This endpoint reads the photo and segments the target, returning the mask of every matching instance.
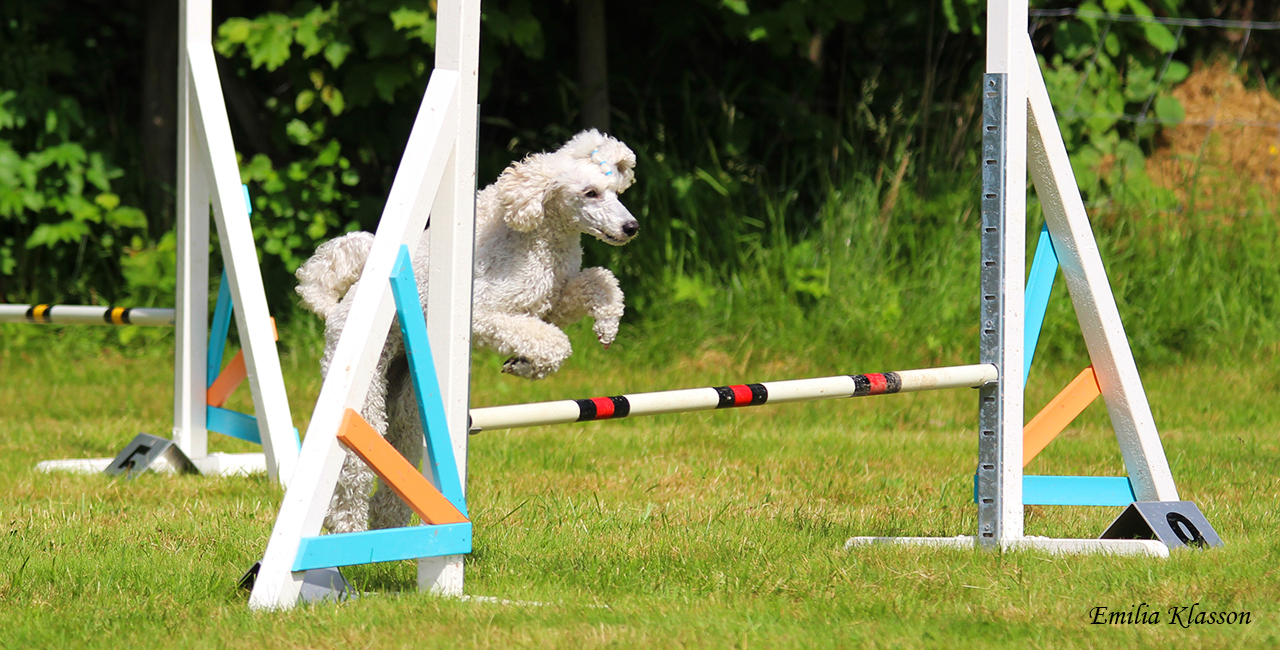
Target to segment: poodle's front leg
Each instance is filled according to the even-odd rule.
[[[558,326],[563,327],[579,320],[584,316],[591,316],[595,321],[593,329],[598,339],[606,348],[615,340],[624,310],[624,295],[615,276],[609,270],[598,267],[584,269],[569,280],[548,317],[548,321]]]
[[[571,355],[572,348],[568,337],[556,326],[529,315],[491,312],[477,310],[473,317],[473,332],[477,344],[490,348],[503,355],[512,355],[503,366],[503,372],[530,379],[541,379],[558,370],[563,361]]]

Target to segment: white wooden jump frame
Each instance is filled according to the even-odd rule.
[[[213,51],[211,0],[179,0],[177,226],[177,264],[174,415],[173,440],[200,467],[201,459],[215,457],[208,454],[206,421],[208,296],[208,261],[210,205],[216,224],[262,443],[264,470],[284,486],[296,471],[298,450],[243,191],[228,116]],[[256,463],[258,456],[246,453],[245,462]]]
[[[1027,0],[989,1],[987,72],[984,82],[981,327],[980,365],[964,367],[954,385],[981,385],[979,423],[978,530],[975,536],[948,538],[853,538],[849,544],[901,543],[970,548],[1038,548],[1056,552],[1097,552],[1166,555],[1164,543],[1145,540],[1076,540],[1028,537],[1023,534],[1022,466],[1025,231],[1025,185],[1028,163],[1054,240],[1060,243],[1058,254],[1137,497],[1142,500],[1177,501],[1177,493],[1150,412],[1027,33]],[[296,604],[304,572],[293,570],[301,538],[318,536],[345,452],[336,438],[345,408],[359,411],[395,311],[387,279],[400,245],[413,249],[430,216],[430,270],[426,319],[451,440],[465,487],[468,428],[509,427],[583,419],[575,401],[476,409],[468,426],[471,293],[475,188],[474,155],[480,14],[477,0],[452,0],[439,3],[435,66],[386,205],[350,313],[313,413],[294,479],[290,482],[250,599],[252,609],[288,608]],[[463,586],[462,556],[419,559],[419,589],[460,596]],[[650,394],[650,413],[713,407],[711,388]],[[845,397],[826,379],[776,383],[795,395]],[[646,395],[624,397],[645,404]]]
[[[212,0],[179,0],[177,175],[177,282],[174,309],[133,309],[130,324],[175,326],[173,440],[203,474],[244,474],[266,471],[272,479],[286,485],[295,470],[299,452],[268,309],[229,123],[212,46]],[[208,379],[207,373],[210,206],[216,223],[262,446],[263,453],[209,453],[206,423]],[[103,323],[102,307],[55,306],[52,322],[74,324]],[[112,458],[44,461],[37,466],[41,470],[102,471]],[[16,305],[0,311],[0,320],[26,320]]]

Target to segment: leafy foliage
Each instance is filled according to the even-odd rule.
[[[1040,59],[1051,94],[1059,103],[1059,123],[1083,190],[1097,195],[1105,186],[1116,187],[1133,182],[1149,184],[1145,177],[1143,144],[1149,142],[1161,122],[1179,122],[1182,118],[1182,108],[1167,92],[1190,74],[1189,65],[1174,58],[1179,38],[1163,24],[1117,22],[1093,17],[1098,13],[1129,13],[1140,16],[1153,16],[1152,9],[1138,0],[1104,0],[1103,5],[1082,2],[1080,19],[1064,20],[1048,26],[1050,54]],[[1129,122],[1126,114],[1150,121]]]
[[[641,238],[622,249],[587,243],[586,262],[616,269],[628,294],[631,321],[660,329],[678,312],[727,329],[820,323],[811,340],[834,335],[878,346],[908,331],[920,354],[947,357],[968,348],[969,307],[938,307],[967,277],[973,192],[985,3],[981,0],[888,0],[656,0],[607,4],[612,132],[637,150],[640,182],[623,198],[643,223]],[[222,17],[215,40],[242,171],[254,202],[254,227],[270,298],[278,311],[292,299],[293,272],[318,244],[347,230],[375,228],[433,64],[437,13],[433,0],[306,0],[274,4],[266,13]],[[0,291],[8,301],[28,297],[167,303],[172,289],[173,234],[138,211],[133,130],[118,116],[137,107],[102,100],[137,94],[92,84],[136,65],[136,48],[90,44],[138,36],[137,0],[118,8],[94,1],[85,15],[24,5],[5,7],[0,100]],[[1186,76],[1193,57],[1222,49],[1222,42],[1156,25],[1097,19],[1087,12],[1207,16],[1203,0],[1092,0],[1079,5],[1085,16],[1040,20],[1032,34],[1080,182],[1092,205],[1110,206],[1097,225],[1109,255],[1123,257],[1141,250],[1168,265],[1163,249],[1142,249],[1125,229],[1150,205],[1170,205],[1169,195],[1147,179],[1142,166],[1162,122],[1178,120],[1183,110],[1168,90]],[[513,159],[556,146],[579,129],[575,4],[496,0],[483,4],[478,183],[487,184]],[[1179,336],[1156,321],[1148,349],[1166,358],[1213,347],[1193,331]],[[1196,249],[1198,263],[1207,268],[1240,240]],[[1128,286],[1135,301],[1160,301],[1175,295]]]
[[[374,228],[434,61],[435,2],[405,2],[339,0],[323,6],[310,2],[298,2],[288,11],[228,19],[219,26],[215,45],[218,52],[231,58],[237,76],[247,81],[251,88],[275,88],[264,97],[255,91],[255,98],[271,115],[266,127],[273,147],[260,151],[248,150],[242,165],[243,180],[249,184],[255,206],[254,231],[264,255],[264,273],[283,279],[270,290],[281,298],[292,283],[286,279],[320,243],[347,230]],[[487,59],[496,58],[496,47],[510,47],[534,58],[543,53],[539,24],[529,17],[527,4],[488,12]],[[495,69],[488,67],[480,85],[487,86]]]
[[[115,298],[124,292],[120,261],[142,245],[148,224],[142,210],[129,205],[113,186],[126,172],[111,161],[116,154],[112,144],[113,114],[99,105],[86,111],[82,99],[92,99],[100,89],[92,87],[93,67],[82,67],[78,52],[101,50],[93,36],[109,36],[118,23],[102,21],[83,44],[73,44],[58,36],[57,22],[66,19],[61,13],[22,3],[0,9],[0,299],[6,301]],[[114,55],[103,51],[106,68]]]

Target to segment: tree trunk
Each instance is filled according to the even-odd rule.
[[[605,17],[604,0],[577,0],[578,72],[578,86],[581,103],[581,120],[584,128],[594,128],[607,132],[609,128],[609,106]]]
[[[178,14],[177,3],[172,0],[148,0],[145,5],[145,52],[142,75],[140,127],[144,200],[152,236],[156,237],[174,226],[174,187],[176,171],[177,51]]]

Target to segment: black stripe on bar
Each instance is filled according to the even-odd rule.
[[[580,412],[577,422],[591,421],[595,419],[597,414],[597,409],[593,400],[589,399],[576,399],[575,401],[579,408]]]
[[[870,394],[870,380],[864,375],[852,375],[851,378],[854,382],[855,388],[853,396],[866,396]]]
[[[36,323],[34,312],[36,306],[32,304],[28,309],[25,314],[25,316],[28,322],[32,323]]]
[[[130,313],[133,308],[125,308],[121,313],[121,322],[126,325],[132,325],[130,318]]]
[[[112,314],[113,308],[108,306],[104,311],[103,315],[103,319],[106,324],[111,325],[115,324],[112,318]]]
[[[735,395],[731,386],[721,386],[712,388],[718,393],[718,403],[716,408],[729,408],[735,406],[736,402]]]
[[[766,403],[768,399],[768,393],[767,388],[762,384],[758,383],[756,384],[749,384],[747,385],[752,394],[750,405],[760,405]]]
[[[623,418],[630,414],[630,407],[628,399],[624,396],[612,396],[608,398],[614,403],[614,412],[611,418]]]
[[[887,372],[882,374],[884,375],[886,382],[886,387],[885,394],[889,394],[898,393],[901,389],[902,384],[901,379],[897,372]]]

